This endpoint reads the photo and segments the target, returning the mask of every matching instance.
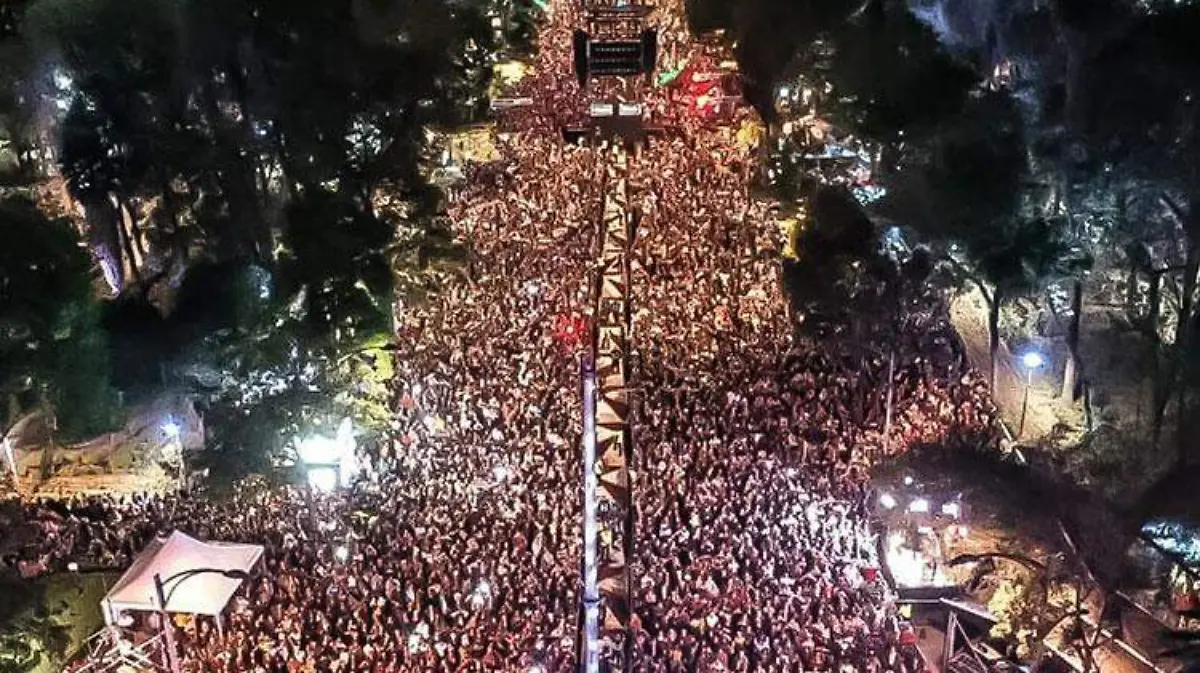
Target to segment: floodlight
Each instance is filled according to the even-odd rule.
[[[904,486],[911,486],[914,482],[914,478],[910,475],[906,475],[903,479]]]
[[[310,487],[314,490],[322,492],[331,492],[337,489],[339,480],[337,470],[333,468],[323,467],[310,468],[307,472],[307,481]]]

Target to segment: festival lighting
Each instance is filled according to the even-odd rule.
[[[882,507],[887,510],[892,510],[897,506],[897,502],[891,494],[884,493],[879,497],[879,502]]]
[[[321,492],[331,492],[337,489],[339,480],[338,473],[336,469],[325,467],[314,467],[307,470],[307,483],[313,490]]]
[[[1036,351],[1030,351],[1025,353],[1021,357],[1021,361],[1023,366],[1030,371],[1039,369],[1046,363],[1043,355]]]
[[[77,562],[70,562],[67,567],[68,571],[73,572],[79,572],[79,566]]]
[[[355,454],[356,445],[353,434],[353,427],[349,418],[343,418],[333,438],[317,435],[295,440],[294,446],[299,458],[305,465],[310,486],[319,491],[332,491],[339,486],[346,487],[361,470]]]
[[[943,515],[952,517],[956,519],[960,517],[961,513],[961,505],[957,502],[946,502],[941,507],[941,512]]]
[[[909,505],[908,510],[913,513],[925,513],[929,512],[929,502],[925,499],[919,498],[912,501]]]

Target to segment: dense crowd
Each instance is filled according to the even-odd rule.
[[[448,207],[459,231],[474,249],[467,277],[428,303],[403,308],[399,324],[400,438],[363,456],[365,476],[352,488],[332,495],[247,482],[230,501],[178,496],[25,503],[19,516],[40,530],[3,561],[29,575],[78,566],[124,568],[152,536],[177,528],[203,538],[259,543],[267,548],[260,568],[231,607],[223,633],[205,619],[187,621],[182,640],[186,671],[401,672],[566,671],[574,662],[580,557],[578,446],[581,425],[577,357],[590,307],[605,146],[564,143],[557,129],[578,119],[581,97],[569,69],[571,12],[561,7],[543,31],[538,67],[520,86],[537,104],[509,115],[497,162],[469,167],[467,183]],[[670,132],[639,151],[631,163],[632,206],[639,215],[632,289],[633,343],[641,354],[636,384],[644,393],[634,418],[638,459],[634,632],[638,671],[916,671],[920,665],[913,647],[902,644],[869,525],[865,463],[881,453],[886,362],[850,358],[792,339],[778,280],[779,233],[769,211],[747,191],[751,157],[719,129],[681,114],[668,118]],[[896,418],[890,448],[984,433],[991,422],[981,389],[937,324],[903,333],[905,357],[895,376]]]

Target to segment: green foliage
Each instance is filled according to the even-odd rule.
[[[506,44],[513,55],[528,58],[535,54],[537,46],[536,40],[538,27],[545,18],[544,12],[534,0],[511,0],[511,13],[505,36]]]
[[[390,293],[392,278],[386,250],[393,237],[393,228],[345,197],[322,191],[304,193],[286,212],[285,247],[287,252],[279,267],[284,294],[303,293],[302,309],[314,338],[340,340],[343,334],[352,338],[356,332],[385,330],[390,320]]]
[[[928,305],[932,263],[926,250],[888,249],[873,224],[851,194],[841,189],[824,187],[817,190],[812,200],[809,220],[799,229],[794,245],[797,259],[784,261],[784,284],[802,333],[820,339],[843,342],[855,350],[872,350],[896,343],[895,334],[904,315],[921,313]]]
[[[0,203],[0,260],[0,392],[16,397],[27,410],[48,400],[57,412],[60,429],[68,440],[111,429],[116,411],[116,396],[109,384],[108,352],[97,303],[91,292],[91,264],[68,221],[46,219],[30,201],[11,199]]]
[[[957,115],[966,106],[968,93],[977,86],[980,77],[973,69],[960,62],[944,49],[932,31],[919,21],[907,8],[871,3],[862,17],[839,24],[825,35],[823,40],[805,52],[798,66],[805,72],[815,75],[833,88],[822,104],[822,116],[848,132],[867,137],[879,142],[896,142],[913,139],[937,129],[939,125]]]

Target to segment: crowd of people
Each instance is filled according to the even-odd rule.
[[[467,276],[424,304],[403,307],[398,318],[399,438],[364,455],[365,473],[353,487],[329,495],[247,481],[229,501],[179,495],[24,503],[20,517],[40,530],[3,561],[27,574],[79,567],[125,568],[151,538],[176,528],[200,537],[265,545],[261,566],[230,608],[223,630],[206,619],[186,620],[181,639],[185,670],[197,672],[443,673],[569,670],[575,662],[581,542],[578,448],[581,424],[578,359],[591,309],[606,143],[567,143],[559,131],[587,106],[569,68],[574,9],[558,2],[541,36],[537,68],[518,86],[536,104],[507,116],[498,161],[468,167],[468,180],[448,207],[456,227],[473,251]],[[632,343],[640,355],[634,383],[641,393],[633,418],[639,476],[635,486],[637,544],[633,565],[635,671],[916,671],[922,666],[914,648],[902,642],[870,526],[866,463],[883,452],[882,394],[887,363],[863,362],[793,338],[778,279],[780,236],[767,205],[750,197],[751,156],[708,120],[695,119],[648,93],[669,132],[638,149],[630,162],[631,205],[637,216],[632,285]],[[891,449],[987,432],[991,414],[982,389],[938,324],[901,334],[907,355],[896,371]]]

